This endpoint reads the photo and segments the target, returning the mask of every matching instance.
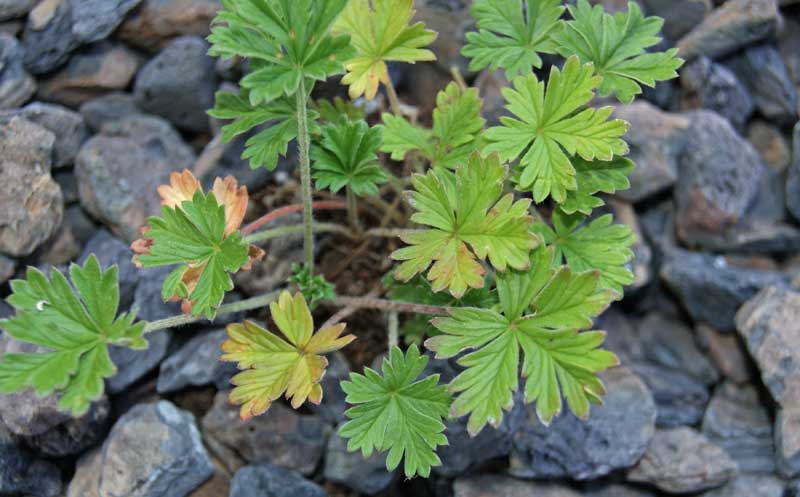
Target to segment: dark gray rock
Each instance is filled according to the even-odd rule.
[[[0,285],[4,284],[7,281],[13,276],[16,270],[16,261],[13,259],[0,254]]]
[[[22,40],[25,50],[25,65],[30,72],[37,75],[49,72],[59,67],[67,61],[71,52],[79,46],[80,42],[72,32],[72,9],[70,0],[55,0],[48,2],[40,2],[29,15]]]
[[[174,392],[190,387],[213,385],[220,391],[229,388],[230,379],[239,371],[234,363],[218,361],[221,354],[221,345],[228,337],[224,328],[196,335],[187,341],[183,346],[161,363],[157,386],[158,393],[163,394]]]
[[[252,169],[248,159],[242,159],[246,141],[258,132],[252,131],[236,137],[233,141],[226,144],[221,156],[214,166],[200,179],[205,188],[210,188],[217,177],[234,176],[237,180],[239,185],[246,186],[249,192],[260,191],[270,183],[277,174],[292,172],[297,160],[296,154],[290,144],[286,158],[280,157],[275,170],[270,171],[263,167]]]
[[[135,291],[141,277],[140,273],[131,260],[133,253],[129,246],[105,230],[99,230],[86,245],[79,259],[79,263],[83,264],[90,254],[95,254],[102,267],[106,268],[114,265],[118,266],[118,276],[120,296],[120,305],[121,309],[127,309],[133,301]]]
[[[52,156],[52,166],[56,168],[72,165],[80,147],[88,138],[88,130],[81,115],[62,106],[39,102],[34,102],[21,109],[12,111],[0,112],[0,118],[13,115],[18,115],[31,122],[43,127],[52,133],[55,138]]]
[[[722,332],[729,332],[735,329],[734,318],[739,307],[762,288],[772,285],[785,283],[787,277],[779,272],[767,270],[733,266],[724,257],[700,253],[693,253],[677,249],[669,254],[660,271],[661,278],[680,300],[684,307],[695,321],[708,323]]]
[[[140,404],[135,406],[118,420],[101,448],[86,455],[78,463],[75,475],[68,489],[67,497],[121,496],[132,497],[185,497],[213,474],[213,467],[202,441],[193,416],[189,412],[178,409],[168,401],[160,401],[153,404]]]
[[[664,18],[664,24],[662,30],[663,35],[670,40],[678,40],[696,26],[703,21],[704,17],[709,14],[712,8],[712,4],[711,0],[659,0],[642,0],[641,2],[648,15],[658,16]]]
[[[49,457],[61,457],[78,454],[101,441],[107,430],[110,411],[110,403],[104,395],[100,400],[92,403],[88,412],[79,418],[71,418],[40,434],[28,437],[23,437],[26,444],[37,452]]]
[[[100,133],[87,141],[81,149],[76,160],[76,175],[78,179],[82,206],[96,218],[108,224],[112,230],[128,241],[138,238],[140,227],[144,225],[148,216],[157,214],[160,210],[160,198],[157,193],[157,186],[168,182],[170,173],[189,167],[195,162],[194,154],[182,141],[180,136],[167,122],[155,117],[135,116],[118,121],[106,123]]]
[[[695,424],[701,420],[710,395],[706,385],[686,373],[655,364],[641,363],[628,365],[642,379],[652,393],[657,409],[657,426],[662,427],[674,427]]]
[[[642,346],[641,360],[678,371],[682,371],[706,385],[713,385],[718,379],[718,374],[709,360],[698,347],[692,330],[681,322],[653,312],[640,321],[637,327],[637,334]]]
[[[37,2],[37,0],[3,0],[0,3],[0,21],[3,21],[24,16],[32,9]]]
[[[792,142],[792,161],[789,167],[786,183],[786,202],[788,210],[796,220],[800,221],[800,123],[794,126]]]
[[[30,99],[36,90],[35,80],[25,71],[23,65],[24,50],[13,36],[0,33],[0,109],[13,108],[23,104]]]
[[[343,485],[360,494],[375,495],[387,489],[397,476],[398,470],[396,469],[390,472],[386,469],[386,453],[373,452],[369,457],[364,457],[359,450],[352,452],[347,450],[347,441],[335,434],[329,438],[324,459],[324,474],[325,480]]]
[[[61,493],[61,486],[60,471],[54,464],[37,458],[27,450],[16,444],[14,439],[0,422],[0,495],[30,495],[34,497],[58,497]]]
[[[156,368],[167,354],[171,338],[171,330],[162,330],[147,334],[148,348],[143,350],[134,350],[126,347],[110,346],[109,351],[110,357],[118,369],[117,373],[106,381],[107,390],[113,394],[120,393],[143,377],[152,370]]]
[[[61,169],[52,173],[53,178],[58,184],[61,190],[65,205],[73,204],[79,201],[79,197],[77,181],[72,170],[70,169]],[[65,212],[65,224],[67,224],[67,217]]]
[[[175,315],[180,314],[180,302],[164,302],[161,296],[161,291],[163,282],[169,274],[173,268],[169,266],[165,267],[141,268],[135,268],[140,276],[140,282],[136,288],[132,307],[137,308],[137,316],[141,319],[148,321],[153,321]]]
[[[709,440],[724,449],[737,463],[742,472],[751,473],[773,473],[775,468],[772,422],[766,409],[761,403],[756,389],[751,386],[738,387],[731,383],[724,383],[715,392],[703,419],[702,430]]]
[[[625,368],[615,368],[601,375],[609,391],[604,397],[604,406],[594,406],[588,421],[580,420],[570,413],[563,414],[546,427],[539,421],[533,406],[524,406],[519,415],[514,414],[511,423],[513,435],[510,473],[516,476],[528,478],[554,478],[567,477],[578,480],[592,479],[606,475],[615,470],[633,466],[643,454],[655,431],[656,409],[651,394],[641,380]]]
[[[447,477],[455,477],[465,474],[470,470],[490,461],[509,457],[511,450],[513,433],[511,433],[509,417],[507,415],[498,429],[487,425],[476,437],[471,437],[467,430],[467,418],[447,422],[448,445],[437,448],[437,452],[443,465],[433,468],[433,472],[439,475]]]
[[[665,492],[674,493],[688,493],[718,487],[735,477],[738,473],[738,466],[723,449],[713,444],[702,434],[691,428],[685,427],[657,431],[645,454],[635,467],[629,471],[627,477],[630,481],[650,484]]]
[[[245,467],[236,472],[231,482],[230,497],[326,497],[327,493],[322,487],[306,479],[300,474],[272,464],[259,464]]]
[[[716,63],[705,57],[700,57],[685,66],[680,70],[680,82],[683,89],[682,106],[689,109],[701,108],[711,110],[726,118],[735,128],[741,130],[755,109],[755,104],[750,94],[733,72],[724,65]]]
[[[80,112],[83,116],[88,126],[95,131],[99,131],[106,122],[115,121],[134,115],[142,114],[141,110],[136,106],[135,97],[131,94],[119,92],[112,92],[98,97],[88,101],[80,106]]]
[[[206,112],[214,103],[214,92],[216,88],[216,78],[213,59],[207,55],[208,44],[199,37],[181,37],[172,42],[154,58],[149,61],[137,74],[134,90],[138,105],[144,110],[163,117],[179,128],[197,132],[208,129],[209,120]]]
[[[192,35],[204,37],[209,33],[211,22],[222,5],[220,0],[143,0],[141,6],[129,15],[116,34],[127,43],[150,52],[156,52],[165,46],[176,37],[186,35]]]
[[[543,482],[533,482],[516,480],[507,476],[495,475],[479,475],[456,479],[453,484],[453,497],[576,497],[581,497],[581,493],[563,485]]]
[[[98,227],[90,217],[85,212],[80,205],[72,205],[66,208],[65,217],[65,223],[69,225],[76,240],[83,246],[95,235]]]
[[[702,497],[784,497],[784,493],[786,485],[782,480],[770,475],[752,475],[744,474],[737,477],[727,484],[717,489],[712,490],[702,494]]]
[[[123,20],[128,12],[137,6],[142,0],[118,0],[110,2],[106,0],[69,0],[72,8],[72,34],[82,43],[94,42],[105,38],[115,30]]]

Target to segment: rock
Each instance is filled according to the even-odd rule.
[[[696,334],[706,350],[713,364],[724,378],[736,384],[748,383],[753,378],[751,362],[742,339],[736,334],[730,334],[722,333],[712,327],[705,324],[699,324],[695,330]]]
[[[591,487],[588,491],[583,493],[584,497],[655,497],[654,493],[647,489],[625,485],[611,483],[613,484],[603,484]]]
[[[126,89],[140,65],[139,57],[123,45],[100,41],[81,50],[71,57],[67,66],[41,83],[38,96],[45,100],[57,102],[72,107],[77,107],[97,96],[110,91]]]
[[[123,20],[128,12],[137,6],[142,0],[118,0],[111,2],[107,0],[70,0],[72,8],[72,33],[81,43],[88,43],[104,39],[115,30]]]
[[[195,159],[193,153],[182,141],[179,135],[167,122],[155,117],[134,116],[105,124],[102,131],[84,144],[76,158],[76,175],[78,179],[82,205],[91,214],[111,227],[113,231],[129,242],[139,237],[139,228],[145,224],[148,216],[159,214],[161,201],[156,190],[158,185],[167,183],[170,173],[191,166]]]
[[[40,453],[49,457],[61,457],[78,454],[101,441],[107,430],[110,411],[110,402],[104,395],[101,399],[92,403],[88,412],[79,418],[71,418],[40,434],[24,438],[26,444]]]
[[[192,35],[204,37],[210,32],[209,25],[221,6],[219,0],[143,0],[141,6],[132,13],[124,22],[117,33],[120,39],[139,48],[152,52],[156,52],[165,46],[174,38],[185,35]]]
[[[245,467],[236,472],[231,483],[230,497],[326,497],[327,493],[323,488],[305,478],[300,474],[272,464],[259,464]]]
[[[79,197],[77,181],[71,169],[62,169],[52,173],[53,178],[58,184],[61,189],[65,205],[66,206],[73,204],[79,201]],[[66,214],[65,217],[65,225],[66,221]]]
[[[734,318],[739,307],[761,289],[767,286],[784,283],[787,276],[775,271],[732,266],[725,257],[701,253],[694,253],[676,249],[670,253],[661,268],[660,277],[679,299],[692,318],[698,322],[705,322],[722,332],[729,332],[735,329]]]
[[[227,337],[226,329],[220,329],[192,336],[183,346],[161,363],[157,386],[158,393],[164,394],[178,391],[191,386],[195,387],[213,384],[219,391],[229,388],[230,378],[239,371],[234,363],[220,361],[221,350],[220,346]]]
[[[755,109],[755,104],[751,95],[733,72],[724,65],[713,62],[709,58],[702,56],[683,67],[680,72],[680,81],[683,91],[681,106],[684,110],[688,110],[700,108],[714,111],[725,118],[737,129],[741,130]]]
[[[351,452],[347,450],[347,441],[337,435],[332,435],[328,442],[324,459],[324,474],[325,480],[343,485],[360,494],[375,495],[387,489],[397,476],[398,470],[389,472],[386,468],[386,453],[373,452],[369,457],[364,457],[360,451]]]
[[[642,359],[648,362],[660,365],[675,370],[682,371],[707,385],[713,385],[718,379],[718,374],[708,359],[698,348],[692,331],[681,322],[656,313],[652,313],[645,317],[639,324],[637,328],[638,338],[642,344]]]
[[[231,481],[231,476],[221,467],[217,463],[217,461],[212,461],[216,467],[212,477],[195,490],[188,495],[188,497],[222,497],[229,496]]]
[[[39,2],[29,15],[22,40],[25,50],[25,64],[29,72],[37,75],[49,72],[59,67],[67,61],[71,52],[79,46],[80,42],[72,32],[72,0],[49,0],[47,1]]]
[[[80,205],[72,205],[67,208],[65,214],[65,223],[69,224],[72,232],[79,244],[83,247],[94,235],[98,228],[81,207]]]
[[[207,55],[208,47],[207,43],[199,37],[186,36],[176,39],[145,65],[137,75],[134,90],[138,106],[147,112],[164,117],[179,128],[196,132],[208,130],[209,122],[206,110],[214,105],[214,92],[217,84],[213,58]]]
[[[624,289],[627,291],[634,292],[642,289],[649,285],[652,278],[652,262],[653,254],[643,235],[641,226],[637,215],[632,205],[626,202],[611,198],[608,202],[608,207],[613,213],[616,220],[620,223],[628,226],[635,237],[635,241],[630,247],[634,254],[634,258],[628,265],[628,267],[634,275],[634,281]]]
[[[630,202],[638,202],[670,188],[676,182],[678,166],[677,161],[686,142],[686,131],[689,126],[689,120],[684,116],[664,112],[646,102],[638,102],[633,104],[616,106],[615,117],[628,121],[631,125],[626,137],[631,149],[629,157],[636,165],[630,176],[631,188],[619,192],[615,195]]]
[[[513,433],[510,471],[512,475],[527,478],[552,478],[567,477],[578,480],[591,479],[606,475],[615,470],[633,466],[643,454],[654,433],[656,410],[652,396],[642,381],[625,368],[615,368],[601,375],[609,392],[604,396],[604,406],[594,406],[588,421],[580,420],[570,413],[563,414],[546,428],[539,420],[532,405],[522,406],[520,415],[514,417],[511,423]]]
[[[204,447],[193,416],[188,412],[178,409],[169,401],[160,401],[153,404],[140,404],[135,406],[117,421],[101,449],[83,457],[78,463],[75,476],[68,489],[67,497],[119,496],[134,497],[184,497],[213,474],[212,464]]]
[[[785,171],[791,162],[791,151],[790,146],[779,129],[771,124],[762,120],[755,120],[748,126],[747,138],[757,151],[763,162],[772,169],[776,171]]]
[[[676,2],[673,0],[642,0],[643,7],[649,16],[658,16],[664,18],[664,24],[662,30],[663,35],[670,40],[678,40],[696,26],[703,21],[704,17],[708,15],[712,8],[712,4],[711,0],[680,0]]]
[[[152,268],[137,268],[141,280],[135,291],[133,303],[133,307],[138,309],[137,317],[147,321],[153,321],[175,315],[180,314],[180,302],[164,302],[161,296],[161,290],[163,282],[172,270],[172,267],[154,267]]]
[[[682,371],[671,369],[657,364],[643,363],[630,364],[631,369],[641,378],[651,392],[657,407],[657,426],[665,428],[696,424],[702,419],[703,413],[710,397],[708,387],[701,382]]]
[[[562,485],[539,482],[529,482],[512,479],[506,476],[494,475],[480,475],[456,479],[453,484],[453,497],[581,497],[580,493]]]
[[[739,387],[731,383],[725,383],[716,390],[703,419],[702,431],[710,441],[722,448],[736,461],[741,471],[747,473],[772,473],[775,469],[772,423],[767,411],[760,402],[758,392],[750,385]]]
[[[62,486],[58,467],[51,463],[34,457],[29,451],[17,445],[12,437],[0,422],[0,495],[31,495],[35,497],[56,497],[60,495]]]
[[[0,251],[13,256],[29,255],[56,232],[62,221],[63,213],[63,202],[60,188],[50,175],[52,148],[55,140],[54,135],[44,128],[19,117],[0,119],[0,205],[5,206],[0,213]]]
[[[768,37],[774,34],[782,21],[776,0],[729,0],[706,16],[700,23],[676,43],[682,58],[691,59],[699,55],[705,55],[712,58],[716,58],[733,52],[739,48]]]
[[[777,458],[778,473],[787,478],[795,478],[800,476],[800,409],[795,405],[777,410],[777,417],[775,425],[775,439]]]
[[[415,2],[414,6],[416,10],[414,22],[420,21],[424,22],[427,28],[438,33],[437,38],[428,46],[436,55],[436,63],[445,70],[449,71],[453,67],[458,68],[463,75],[468,73],[468,60],[461,53],[461,49],[467,42],[465,33],[474,29],[474,20],[470,14],[471,2],[459,0],[424,0]]]
[[[786,486],[784,482],[774,476],[766,475],[751,475],[745,474],[737,477],[727,484],[717,489],[712,490],[702,494],[702,497],[783,497]]]
[[[792,144],[793,154],[792,159],[787,176],[786,187],[786,202],[788,210],[796,220],[800,221],[800,123],[794,126]]]
[[[107,230],[99,230],[86,245],[78,263],[83,264],[90,254],[95,254],[102,267],[106,268],[116,264],[118,268],[118,275],[120,298],[120,305],[121,309],[127,309],[133,301],[135,291],[141,276],[139,271],[132,262],[133,251],[125,243],[114,237]]]
[[[231,175],[236,178],[240,186],[246,186],[249,192],[256,192],[265,188],[281,171],[288,172],[292,171],[297,161],[296,152],[292,151],[290,146],[286,158],[280,157],[274,171],[270,171],[263,167],[252,169],[248,160],[242,158],[245,147],[245,142],[257,132],[252,131],[236,137],[233,141],[222,145],[224,149],[221,155],[214,165],[201,177],[201,183],[207,188],[212,188],[215,178]]]
[[[36,90],[36,85],[34,80],[25,70],[23,66],[24,51],[17,41],[12,35],[0,34],[0,109],[13,108],[23,104],[30,99]]]
[[[434,473],[446,477],[454,477],[462,475],[475,468],[490,461],[508,457],[511,451],[512,437],[508,415],[499,428],[487,427],[476,436],[472,437],[468,434],[466,426],[466,419],[447,421],[447,434],[449,445],[441,447],[436,451],[442,462],[441,466],[433,468]]]
[[[37,1],[38,0],[3,0],[0,4],[0,21],[3,21],[24,16],[33,8]]]
[[[112,360],[118,369],[117,373],[106,381],[107,389],[112,394],[120,393],[143,377],[152,370],[157,367],[167,354],[172,335],[169,330],[162,330],[147,334],[148,348],[144,350],[134,350],[124,347],[111,346],[109,352]]]
[[[88,126],[95,131],[99,131],[106,122],[115,121],[134,115],[143,114],[136,105],[135,98],[132,94],[117,92],[113,92],[91,99],[80,106],[80,112],[83,116]]]
[[[21,109],[12,111],[0,112],[0,118],[5,116],[18,115],[31,122],[43,127],[53,133],[55,138],[52,156],[52,166],[56,168],[72,165],[80,147],[88,137],[88,131],[81,115],[62,106],[39,102],[34,102]]]
[[[271,463],[309,475],[315,470],[321,458],[325,444],[325,424],[315,415],[301,415],[279,403],[273,404],[267,413],[243,423],[239,417],[239,408],[229,403],[227,391],[217,392],[213,407],[202,420],[204,438],[211,448],[223,461],[229,470],[234,471],[248,463]]]
[[[0,285],[4,284],[7,281],[13,276],[16,270],[16,261],[13,259],[0,254]]]
[[[763,44],[749,47],[740,54],[735,55],[725,61],[726,65],[734,72],[753,97],[756,106],[760,113],[771,121],[786,124],[792,124],[797,121],[797,94],[794,83],[791,79],[778,49],[773,44]]]
[[[650,484],[665,492],[674,493],[688,493],[717,487],[727,482],[737,475],[738,471],[737,465],[723,449],[713,444],[702,434],[691,428],[684,427],[657,431],[645,454],[636,466],[629,471],[627,477],[630,481]]]

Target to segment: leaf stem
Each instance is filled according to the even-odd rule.
[[[394,115],[401,117],[402,113],[401,105],[393,83],[390,76],[385,84],[385,88],[386,88],[391,110]]]
[[[291,235],[305,232],[305,225],[295,225],[283,226],[254,233],[244,237],[244,242],[250,244]],[[334,223],[313,223],[312,228],[313,232],[319,233],[328,232],[333,232],[342,234],[351,237],[352,233],[347,227]]]
[[[346,198],[348,218],[351,228],[357,233],[362,232],[362,227],[359,219],[357,198],[349,184],[346,188]]]
[[[291,204],[271,211],[250,223],[240,231],[242,235],[247,235],[255,231],[261,227],[273,221],[290,214],[297,212],[301,212],[304,208],[304,204]],[[346,202],[335,200],[312,201],[312,208],[317,211],[322,210],[343,210],[347,208]]]
[[[390,353],[393,348],[399,344],[399,315],[398,311],[389,311],[388,316],[388,321],[387,325],[388,329],[388,346]]]
[[[356,308],[364,308],[380,310],[441,316],[448,315],[452,307],[412,303],[378,298],[366,297],[337,296],[334,300],[325,301],[331,304],[338,306],[344,305]]]
[[[305,263],[312,275],[314,271],[314,238],[312,197],[311,184],[310,149],[307,116],[307,97],[304,78],[300,78],[299,88],[296,94],[296,99],[298,130],[298,144],[300,161],[301,184],[303,203],[304,250]]]

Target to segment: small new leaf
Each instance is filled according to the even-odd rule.
[[[411,63],[436,60],[435,54],[424,48],[436,39],[436,33],[426,29],[423,23],[419,22],[409,26],[414,13],[412,0],[350,0],[334,26],[334,33],[349,35],[357,55],[345,62],[346,74],[342,80],[343,84],[349,85],[349,95],[352,100],[364,95],[369,101],[375,97],[380,83],[389,84],[389,75],[386,62],[391,61]]]
[[[556,43],[558,52],[565,57],[577,55],[582,62],[592,62],[598,75],[603,77],[597,92],[602,96],[615,94],[622,103],[631,103],[636,95],[642,92],[640,83],[653,88],[657,82],[677,78],[677,69],[685,62],[676,56],[678,50],[673,48],[663,52],[646,53],[646,49],[659,43],[662,39],[658,36],[664,21],[658,17],[645,17],[636,2],[629,2],[627,12],[618,12],[613,15],[605,13],[601,5],[592,7],[587,0],[578,0],[577,6],[567,6],[573,19],[565,22],[563,28],[553,34],[552,38]]]
[[[354,122],[343,120],[323,126],[319,142],[312,147],[311,156],[313,167],[313,173],[318,189],[329,188],[334,194],[346,186],[357,195],[374,195],[378,193],[378,185],[386,182],[388,178],[378,161],[376,152],[381,142],[381,130],[376,127],[370,128],[365,121]]]
[[[436,374],[417,380],[428,362],[427,356],[422,356],[416,346],[412,345],[404,355],[398,347],[393,347],[389,359],[383,359],[382,375],[369,368],[365,369],[364,374],[351,373],[349,381],[342,382],[341,387],[347,395],[346,402],[355,405],[344,413],[350,420],[342,426],[339,435],[348,439],[348,451],[360,450],[366,458],[376,450],[380,452],[389,451],[386,463],[388,471],[394,470],[404,458],[404,472],[408,479],[416,475],[428,477],[432,466],[440,466],[441,462],[435,451],[438,446],[447,445],[442,418],[447,415],[451,399],[444,386],[438,384],[440,375]]]
[[[230,394],[230,402],[241,406],[239,415],[243,421],[266,412],[273,402],[284,394],[296,410],[307,400],[318,405],[324,395],[320,384],[329,361],[322,355],[341,349],[356,338],[352,335],[340,336],[346,325],[340,324],[314,332],[313,318],[301,293],[293,295],[284,290],[277,301],[269,305],[272,318],[285,339],[249,321],[227,325],[228,338],[222,345],[222,361],[237,362],[241,372],[231,379],[235,387]]]
[[[513,200],[513,194],[508,194],[500,198],[507,169],[495,154],[485,159],[476,151],[466,163],[454,172],[439,168],[430,169],[426,175],[414,175],[413,182],[415,191],[410,193],[410,201],[417,212],[411,217],[411,221],[430,227],[401,236],[402,240],[409,245],[394,252],[391,257],[402,262],[394,274],[402,281],[407,281],[415,275],[426,271],[435,293],[447,289],[453,296],[460,298],[468,288],[483,288],[485,270],[479,261],[487,259],[496,270],[505,271],[508,267],[523,269],[529,267],[529,251],[537,246],[539,239],[530,230],[531,218],[528,212],[530,199]]]
[[[485,135],[492,143],[485,147],[485,152],[498,152],[502,160],[512,161],[520,157],[519,188],[532,191],[535,201],[542,202],[549,196],[559,203],[564,202],[568,191],[578,189],[573,157],[577,155],[587,161],[597,160],[608,161],[615,155],[625,155],[628,151],[628,146],[621,137],[627,130],[627,122],[618,119],[608,120],[612,112],[612,107],[584,108],[590,101],[601,78],[593,75],[592,64],[582,65],[574,55],[568,59],[561,71],[553,66],[546,86],[533,75],[517,77],[513,81],[513,87],[501,90],[508,104],[506,108],[516,117],[501,117],[502,125],[488,129]]]
[[[325,279],[323,275],[316,275],[312,274],[311,269],[306,264],[292,264],[292,274],[287,278],[287,282],[295,285],[313,310],[319,301],[335,298],[336,294],[334,285]]]
[[[506,77],[510,79],[518,75],[531,74],[533,68],[539,68],[543,65],[539,53],[555,54],[556,47],[550,36],[559,26],[559,20],[564,10],[560,0],[476,0],[472,9],[472,15],[476,20],[478,31],[467,33],[467,44],[461,53],[471,59],[469,69],[475,72],[488,67],[491,72],[501,68],[506,69]]]
[[[595,195],[599,193],[612,194],[619,190],[623,190],[630,187],[628,176],[635,166],[628,158],[615,157],[610,161],[586,161],[579,157],[573,157],[572,162],[576,172],[577,189],[567,191],[567,196],[565,201],[559,205],[560,209],[569,215],[578,212],[588,216],[593,209],[604,205],[604,201]]]
[[[49,278],[35,267],[28,268],[26,280],[15,280],[11,282],[12,293],[6,301],[17,311],[13,317],[0,321],[0,325],[12,338],[47,349],[40,353],[5,353],[0,359],[0,393],[10,393],[32,387],[40,397],[55,392],[60,395],[58,407],[78,417],[87,411],[91,402],[100,398],[104,389],[104,380],[117,372],[108,354],[108,345],[125,346],[134,349],[145,349],[148,343],[142,337],[145,324],[141,322],[136,323],[134,313],[118,314],[119,300],[118,271],[116,266],[103,271],[95,255],[91,255],[82,267],[72,263],[69,270],[72,286],[60,271],[52,269]]]

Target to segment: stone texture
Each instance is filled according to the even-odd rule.
[[[142,114],[141,110],[136,106],[135,97],[131,94],[120,92],[112,92],[92,99],[81,105],[79,111],[83,116],[88,126],[95,131],[99,131],[105,123],[119,120],[134,115]]]
[[[717,487],[727,482],[737,475],[738,469],[736,464],[725,451],[711,442],[702,434],[690,428],[685,427],[666,430],[660,430],[656,433],[645,454],[635,467],[629,471],[627,476],[630,481],[650,484],[665,492],[674,493],[688,493]]]
[[[329,438],[324,459],[324,474],[325,480],[340,484],[360,494],[375,495],[387,489],[394,480],[398,473],[397,469],[390,472],[386,470],[386,453],[375,452],[366,458],[358,451],[352,452],[347,450],[347,441],[335,434]]]
[[[71,52],[79,46],[80,42],[72,32],[72,11],[71,0],[49,0],[39,2],[29,15],[22,40],[25,50],[25,65],[30,72],[37,75],[49,72],[59,67],[67,61]]]
[[[78,463],[75,476],[68,489],[67,497],[110,497],[114,496],[139,497],[184,497],[211,476],[213,468],[203,444],[193,416],[165,400],[152,404],[139,404],[123,415],[116,423],[102,447],[84,456]]]
[[[186,36],[176,39],[156,56],[143,66],[137,75],[134,90],[138,106],[150,113],[164,117],[179,128],[196,132],[208,129],[207,109],[214,106],[214,92],[217,85],[213,59],[207,55],[208,45],[202,38]]]
[[[680,82],[683,90],[681,105],[684,110],[701,108],[713,111],[724,117],[737,129],[743,129],[745,124],[756,108],[752,97],[744,86],[730,69],[723,65],[714,62],[706,57],[702,56],[682,67],[680,74]]]
[[[143,0],[140,7],[130,14],[116,34],[127,43],[151,52],[156,52],[165,46],[174,38],[185,35],[205,36],[210,32],[209,27],[212,20],[221,6],[219,0]]]
[[[583,495],[585,497],[655,497],[655,493],[648,488],[628,485],[616,484],[613,483],[609,484],[601,484],[590,487]]]
[[[108,397],[104,396],[92,403],[88,412],[79,418],[70,418],[40,434],[23,438],[26,444],[39,453],[49,457],[61,457],[79,454],[101,441],[107,430],[111,406]]]
[[[34,80],[26,71],[23,66],[24,50],[13,36],[0,33],[0,109],[13,108],[23,104],[29,100],[36,90],[36,85]]]
[[[652,396],[642,381],[625,368],[615,368],[601,375],[609,393],[604,396],[604,406],[593,406],[589,421],[581,421],[570,413],[563,414],[546,427],[538,419],[534,406],[523,406],[521,414],[515,415],[511,423],[513,434],[510,472],[516,476],[531,478],[554,478],[567,477],[578,480],[592,479],[606,475],[615,470],[633,466],[643,454],[654,433],[656,410]]]
[[[7,281],[14,275],[16,268],[16,261],[13,259],[0,254],[0,285],[3,284]]]
[[[38,0],[2,0],[0,3],[0,21],[12,19],[26,15],[36,4]]]
[[[183,346],[161,363],[157,386],[157,390],[160,394],[164,394],[178,391],[188,387],[197,387],[212,384],[219,390],[228,389],[230,380],[238,371],[235,363],[223,362],[218,359],[221,354],[220,346],[227,337],[226,329],[220,329],[192,336]]]
[[[106,38],[122,22],[128,12],[137,6],[142,0],[117,0],[113,1],[103,0],[70,0],[72,11],[72,34],[79,40],[84,43],[94,42]]]
[[[148,216],[157,214],[160,209],[160,199],[156,190],[158,185],[168,182],[169,174],[191,166],[195,159],[193,153],[182,141],[179,135],[167,122],[155,117],[136,116],[105,124],[101,133],[88,140],[81,149],[76,160],[76,175],[78,179],[81,202],[88,212],[111,227],[113,231],[130,242],[139,237],[139,228],[145,224]]]
[[[779,128],[765,121],[759,119],[752,122],[748,127],[747,138],[757,151],[763,162],[772,169],[776,171],[785,171],[791,162],[791,151],[790,146]]]
[[[784,493],[786,485],[783,481],[773,476],[767,475],[749,475],[745,474],[737,477],[727,484],[717,489],[711,490],[701,495],[704,497],[784,497]]]
[[[327,493],[323,488],[308,480],[298,473],[270,464],[259,464],[245,467],[236,472],[231,483],[230,497],[326,497]]]
[[[15,256],[28,255],[53,235],[61,224],[63,215],[63,204],[61,190],[50,174],[52,148],[55,140],[54,135],[44,128],[19,117],[12,117],[8,119],[0,119],[0,205],[5,206],[0,212],[0,251]]]
[[[722,377],[736,384],[742,384],[747,383],[754,377],[752,364],[743,341],[737,334],[722,333],[712,327],[705,324],[699,324],[696,328],[695,332],[700,342],[706,351],[710,359]]]
[[[83,118],[80,114],[59,105],[39,102],[34,102],[21,109],[12,111],[0,112],[0,118],[7,116],[18,115],[31,122],[43,127],[52,133],[55,138],[52,155],[52,166],[56,168],[72,165],[80,147],[88,138],[88,130],[85,125]]]
[[[479,475],[455,480],[453,484],[453,497],[581,497],[580,493],[562,485],[540,482],[529,482],[517,480],[506,476],[494,475]]]
[[[96,256],[103,267],[117,265],[120,297],[120,305],[121,309],[127,309],[133,301],[134,293],[141,278],[140,270],[136,268],[132,261],[133,252],[126,244],[105,230],[98,230],[86,245],[79,259],[79,263],[83,264],[92,253]]]
[[[792,141],[792,159],[787,176],[786,185],[786,202],[788,210],[796,220],[800,221],[800,122],[794,126]]]
[[[141,319],[148,321],[153,321],[175,315],[180,313],[180,302],[164,302],[161,296],[161,290],[163,282],[172,270],[172,267],[153,267],[151,268],[135,268],[140,276],[140,282],[136,288],[133,299],[133,307],[137,308],[138,312],[137,316]]]
[[[696,26],[703,21],[704,17],[711,11],[712,5],[712,0],[640,0],[648,16],[658,16],[664,18],[664,24],[662,30],[663,35],[670,40],[678,40]]]
[[[51,463],[37,458],[29,451],[15,443],[14,439],[0,422],[0,495],[31,495],[35,497],[56,497],[60,495],[62,486],[58,467]]]

